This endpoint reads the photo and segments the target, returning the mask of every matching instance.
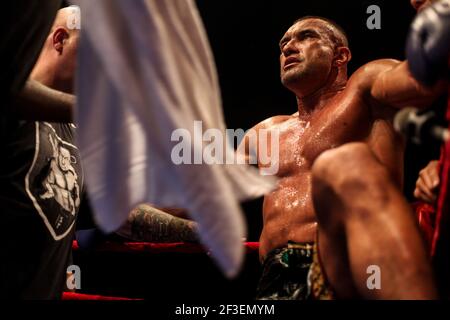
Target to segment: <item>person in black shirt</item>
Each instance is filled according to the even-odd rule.
[[[65,287],[67,269],[71,262],[71,251],[77,215],[83,190],[83,174],[78,149],[74,144],[74,125],[69,123],[57,123],[19,120],[8,112],[0,112],[0,145],[2,149],[0,160],[0,253],[0,297],[5,298],[40,299],[54,299],[60,298]],[[76,7],[68,7],[59,11],[29,80],[68,94],[73,94],[76,57],[79,30],[70,28],[66,20],[80,10]]]

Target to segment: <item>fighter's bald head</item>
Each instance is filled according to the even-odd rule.
[[[317,16],[306,16],[298,19],[294,22],[294,25],[300,22],[307,20],[314,20],[319,21],[321,26],[326,32],[331,41],[338,47],[348,47],[349,45],[348,39],[345,31],[337,23],[332,20],[323,17]]]
[[[60,9],[57,13],[53,25],[44,45],[39,58],[34,68],[30,77],[52,88],[68,93],[73,93],[73,86],[76,64],[76,56],[79,38],[80,20],[80,9],[76,6],[70,6]]]
[[[80,8],[77,6],[70,6],[61,9],[58,11],[54,22],[52,28],[51,33],[52,33],[58,28],[63,27],[61,28],[66,28],[69,30],[75,30],[80,29]]]

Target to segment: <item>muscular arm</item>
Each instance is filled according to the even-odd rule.
[[[181,241],[198,242],[198,227],[195,222],[173,216],[151,206],[143,204],[139,206],[130,213],[127,221],[116,233],[123,237],[136,241],[159,242],[179,242]]]
[[[393,107],[400,108],[408,106],[412,106],[420,108],[428,107],[438,96],[445,92],[446,85],[443,80],[430,88],[426,87],[415,80],[412,76],[409,69],[407,61],[401,62],[394,60],[379,60],[368,64],[366,68],[374,72],[374,76],[370,77],[373,81],[370,87],[370,95],[376,102]]]
[[[68,123],[73,121],[73,112],[75,104],[75,97],[76,96],[52,89],[34,80],[28,80],[23,89],[16,97],[10,110],[18,119],[29,120],[55,122],[63,122]]]

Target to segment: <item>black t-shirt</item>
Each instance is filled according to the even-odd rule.
[[[20,121],[11,119],[0,118],[0,246],[0,296],[11,298],[40,299],[50,299],[59,298],[66,284],[66,271],[71,262],[71,248],[74,235],[76,217],[79,209],[83,183],[83,176],[78,149],[73,145],[74,137],[74,127],[70,124],[60,124],[41,122]]]

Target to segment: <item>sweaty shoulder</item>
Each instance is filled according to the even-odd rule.
[[[274,116],[264,120],[257,124],[247,131],[245,137],[241,142],[237,150],[237,153],[245,156],[246,160],[246,163],[249,163],[251,154],[256,155],[257,151],[250,143],[251,137],[256,137],[258,140],[257,134],[254,133],[259,133],[259,130],[270,130],[274,129],[278,126],[292,118],[295,114],[293,115],[282,115]]]
[[[293,115],[277,115],[264,120],[259,123],[252,128],[252,129],[256,130],[263,129],[269,129],[277,127],[277,126],[293,117]]]
[[[394,59],[378,59],[370,62],[364,65],[355,71],[349,79],[347,86],[348,88],[352,88],[359,91],[364,94],[365,93],[369,93],[374,83],[382,73],[386,72],[391,70],[402,62]]]

